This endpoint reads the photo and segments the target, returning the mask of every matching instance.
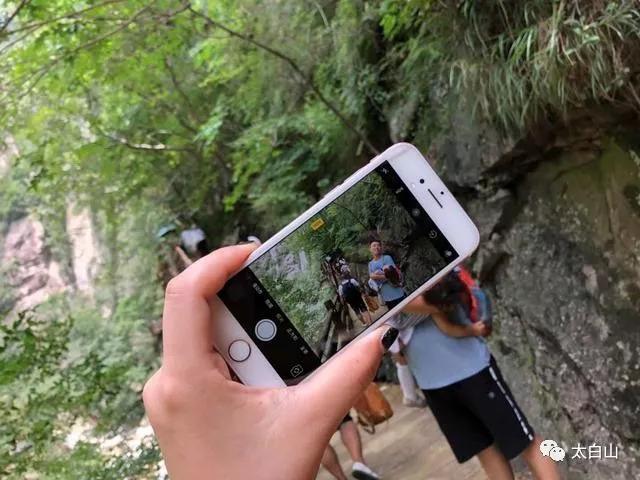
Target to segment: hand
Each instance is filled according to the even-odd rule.
[[[294,387],[267,389],[252,388],[231,381],[229,370],[222,357],[213,348],[212,323],[217,320],[211,316],[208,300],[216,294],[231,274],[239,268],[255,246],[237,246],[220,249],[199,260],[170,282],[167,288],[163,318],[163,362],[161,368],[148,380],[143,393],[145,407],[156,435],[172,480],[209,479],[315,479],[324,449],[344,416],[359,395],[372,380],[383,353],[381,338],[385,330],[379,329],[354,344],[305,382]],[[386,346],[398,335],[394,328],[385,337]]]
[[[481,322],[475,322],[468,326],[469,336],[487,337],[491,333],[491,329],[486,323],[479,321]]]
[[[439,309],[433,305],[426,302],[423,295],[420,295],[412,300],[412,301],[403,308],[403,312],[421,314],[427,316],[442,313]]]

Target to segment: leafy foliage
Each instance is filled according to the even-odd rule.
[[[631,1],[593,2],[511,2],[497,1],[488,9],[470,1],[463,4],[464,47],[468,50],[465,56],[453,62],[451,73],[453,85],[476,92],[478,96],[477,106],[485,116],[495,119],[505,128],[523,127],[552,113],[565,114],[571,109],[597,102],[624,100],[639,106],[640,100],[636,92],[638,49],[640,42],[640,14],[637,3]],[[493,19],[492,29],[486,29],[489,19]]]
[[[116,461],[103,456],[96,446],[88,443],[71,451],[63,447],[62,443],[70,425],[78,418],[94,418],[96,432],[112,432],[137,420],[142,412],[139,397],[143,382],[149,372],[144,365],[150,363],[149,339],[130,322],[132,299],[124,300],[108,325],[96,325],[96,312],[75,310],[76,317],[70,316],[68,306],[60,299],[54,299],[33,311],[25,312],[0,327],[0,403],[3,413],[3,421],[0,427],[0,471],[5,478],[23,478],[25,473],[35,471],[47,472],[51,478],[71,478],[66,473],[78,474],[73,469],[99,468],[104,471],[104,465],[112,463],[111,479],[116,470],[124,468]],[[65,464],[68,461],[76,462],[70,472]]]

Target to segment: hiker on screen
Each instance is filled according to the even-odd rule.
[[[383,254],[383,249],[382,242],[378,240],[374,240],[370,242],[369,248],[373,258],[369,261],[368,268],[370,278],[376,282],[381,297],[388,309],[392,309],[407,296],[401,284],[399,271],[392,257],[387,254]]]
[[[343,270],[341,274],[341,282],[338,288],[338,293],[341,299],[348,304],[357,316],[360,321],[365,325],[370,325],[372,320],[366,304],[363,298],[364,293],[360,285],[356,279],[352,277],[348,270]]]
[[[405,299],[406,294],[402,285],[402,276],[391,255],[383,254],[383,245],[380,240],[376,239],[370,242],[369,247],[372,257],[368,265],[370,279],[376,283],[379,295],[389,310],[396,306]],[[405,359],[402,353],[402,349],[408,342],[413,332],[413,325],[406,328],[394,324],[394,318],[387,322],[399,330],[398,338],[389,349],[397,369],[398,378],[403,394],[403,405],[420,408],[425,406],[425,401],[422,394],[419,390]]]

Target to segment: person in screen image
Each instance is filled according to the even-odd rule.
[[[348,268],[343,268],[341,272],[341,280],[338,289],[338,293],[341,299],[349,305],[363,325],[367,326],[371,324],[372,319],[365,302],[363,298],[364,293],[359,283],[349,272]]]
[[[383,254],[383,246],[381,240],[375,239],[370,242],[369,249],[373,258],[369,262],[368,267],[370,278],[376,282],[379,291],[382,298],[389,310],[401,302],[407,296],[402,286],[396,264],[391,256],[387,254]]]
[[[389,310],[399,304],[407,296],[402,286],[401,275],[392,257],[387,254],[383,254],[383,243],[378,239],[374,239],[368,244],[373,259],[368,263],[369,278],[376,283],[379,295]],[[417,385],[402,353],[402,349],[409,341],[413,332],[413,326],[396,325],[393,318],[387,323],[399,329],[399,336],[389,350],[396,366],[398,378],[403,395],[403,405],[411,407],[423,408],[426,403]]]
[[[377,480],[381,477],[369,467],[364,460],[361,437],[357,427],[350,414],[347,414],[341,422],[339,429],[341,439],[347,450],[353,462],[351,472],[352,477],[361,480]],[[346,480],[347,478],[340,464],[339,459],[335,450],[331,445],[328,445],[323,455],[321,463],[324,468],[337,480]]]
[[[416,320],[414,332],[405,350],[408,363],[439,426],[459,463],[464,463],[476,455],[490,480],[514,480],[514,474],[509,462],[520,454],[537,480],[556,480],[560,478],[554,461],[541,455],[538,446],[542,440],[534,431],[516,402],[483,337],[490,334],[491,329],[481,321],[471,323],[468,291],[455,273],[450,273],[439,283],[412,302],[399,316]]]

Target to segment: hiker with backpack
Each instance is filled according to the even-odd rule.
[[[490,480],[514,480],[514,475],[509,461],[521,455],[537,480],[556,480],[560,478],[554,461],[542,455],[538,447],[543,439],[536,434],[516,402],[484,338],[491,333],[490,318],[481,319],[482,293],[473,292],[477,285],[468,286],[457,271],[449,274],[435,286],[412,302],[399,317],[415,322],[414,332],[405,350],[408,363],[439,426],[459,463],[464,463],[476,455]],[[476,320],[472,321],[472,307],[474,303]]]
[[[363,298],[365,293],[356,279],[348,271],[343,269],[341,276],[341,281],[338,287],[338,293],[341,299],[349,305],[363,325],[368,326],[373,322],[367,306]]]
[[[383,254],[383,246],[381,240],[375,239],[368,245],[373,258],[368,265],[370,277],[377,285],[379,294],[389,311],[407,297],[402,284],[402,276],[391,255]],[[396,318],[392,318],[388,323],[399,330],[398,338],[389,349],[397,370],[397,374],[403,395],[403,405],[411,407],[423,408],[426,404],[409,368],[402,352],[403,347],[408,343],[413,332],[413,325],[404,325],[396,324]]]

